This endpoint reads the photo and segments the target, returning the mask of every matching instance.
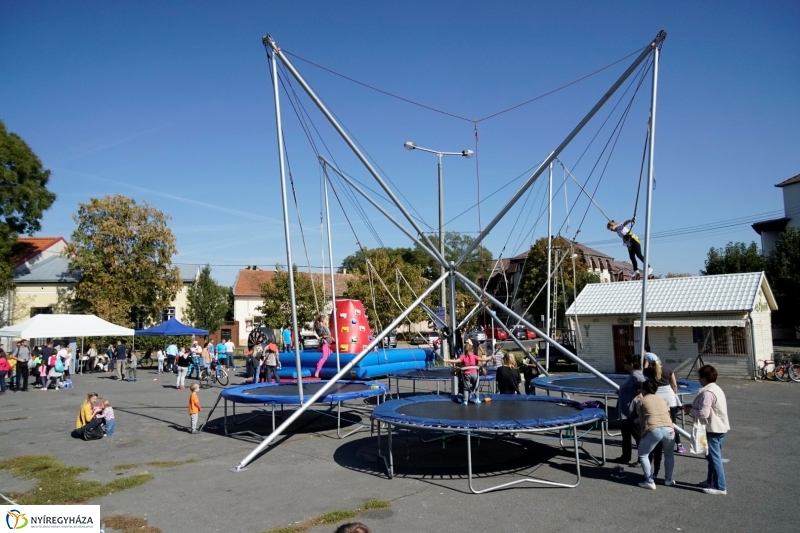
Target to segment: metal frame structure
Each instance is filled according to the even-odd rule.
[[[272,70],[278,144],[279,166],[283,196],[284,224],[287,254],[287,264],[292,265],[286,193],[283,137],[281,123],[277,60],[285,67],[375,180],[413,229],[415,234],[406,229],[383,209],[378,209],[383,213],[427,254],[445,269],[445,273],[436,280],[403,312],[347,365],[332,378],[328,386],[345,377],[348,372],[436,288],[445,281],[449,281],[449,308],[455,310],[456,279],[466,287],[470,287],[479,300],[487,300],[537,333],[542,338],[569,358],[603,380],[604,375],[564,348],[461,274],[456,270],[483,241],[505,215],[529,189],[539,177],[608,101],[650,54],[654,54],[654,71],[651,110],[652,115],[650,157],[648,172],[647,218],[645,234],[645,262],[648,258],[651,194],[654,164],[654,150],[655,100],[657,84],[658,52],[667,34],[662,30],[642,51],[611,87],[597,102],[585,116],[527,179],[519,189],[456,261],[447,262],[342,126],[282,51],[271,36],[267,35],[262,39]],[[307,400],[303,399],[302,380],[298,380],[298,395],[302,402],[302,406],[265,439],[231,471],[241,471],[297,418],[328,390],[324,387]],[[297,332],[296,305],[294,297],[292,272],[290,268],[290,292],[294,327]],[[449,318],[451,346],[457,324],[456,313],[451,311]],[[646,282],[643,286],[643,302],[642,325],[645,326]],[[299,373],[299,349],[295,354]],[[614,388],[618,388],[617,384],[608,381]]]

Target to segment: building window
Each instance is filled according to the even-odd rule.
[[[263,316],[259,316],[257,315],[253,317],[253,327],[256,328],[261,327],[265,325]]]
[[[739,327],[714,327],[712,328],[705,328],[704,335],[704,342],[698,345],[700,354],[704,355],[721,356],[747,356],[747,334],[745,328]]]
[[[31,318],[37,315],[44,314],[53,314],[53,310],[52,307],[32,307],[30,310],[30,316]]]
[[[176,315],[176,308],[174,307],[169,307],[162,311],[161,321],[164,322],[168,321],[170,318],[174,318]]]

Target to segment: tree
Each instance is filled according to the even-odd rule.
[[[767,259],[766,266],[767,277],[769,281],[778,305],[778,310],[772,316],[773,323],[786,327],[793,327],[796,331],[800,331],[800,228],[788,226],[779,236],[774,250]]]
[[[277,328],[283,325],[292,323],[289,284],[289,273],[285,271],[277,271],[274,276],[264,283],[261,287],[261,295],[264,303],[257,309],[262,315],[267,326]],[[306,274],[298,272],[297,265],[292,265],[293,272],[298,326],[303,329],[306,323],[311,322],[319,311],[316,302],[323,302],[322,287],[312,285],[311,278]],[[315,289],[317,293],[316,300],[314,293]]]
[[[79,277],[75,287],[75,304],[77,309],[88,311],[116,324],[135,325],[139,322],[148,323],[160,319],[161,312],[169,305],[182,285],[178,268],[171,265],[171,258],[176,253],[175,238],[166,224],[170,217],[146,202],[138,206],[135,200],[119,195],[91,199],[88,204],[79,204],[78,212],[72,217],[77,226],[65,251],[69,261],[69,269]]]
[[[5,293],[13,283],[11,257],[17,253],[24,252],[16,239],[22,234],[31,234],[40,230],[40,221],[44,213],[55,201],[56,195],[46,188],[49,181],[50,171],[43,168],[41,161],[22,138],[14,133],[8,132],[4,123],[0,120],[0,294]]]
[[[360,300],[363,304],[373,330],[377,332],[381,327],[385,327],[394,319],[429,286],[430,282],[422,277],[422,267],[410,264],[382,249],[367,250],[366,255],[374,268],[373,272],[368,269],[366,262],[354,272],[355,278],[349,281],[347,294],[348,298]],[[417,308],[408,316],[411,323],[427,320],[427,316],[422,309]],[[402,274],[402,279],[398,274]]]
[[[766,265],[765,258],[754,241],[749,246],[742,242],[730,242],[723,248],[711,248],[708,253],[705,263],[705,269],[699,272],[703,275],[711,275],[733,273],[758,272],[764,270]]]
[[[492,270],[492,253],[482,245],[478,245],[467,257],[458,269],[458,271],[473,282],[486,275]],[[444,237],[445,251],[445,258],[448,262],[457,260],[475,240],[473,237],[455,232],[446,232]],[[419,249],[419,254],[423,255],[429,265],[430,270],[426,272],[426,277],[433,279],[438,277],[440,271],[438,265]],[[438,249],[438,236],[432,236],[431,240]]]
[[[228,296],[229,288],[221,286],[212,279],[210,266],[206,263],[198,278],[187,291],[187,301],[188,305],[185,311],[189,322],[194,326],[213,332],[217,330],[223,323],[228,310]]]
[[[559,260],[572,249],[568,240],[562,237],[557,237],[552,242],[552,264],[554,268],[552,283],[559,283],[556,300],[551,302],[551,306],[555,306],[557,310],[557,322],[564,324],[564,312],[574,300],[574,295],[579,294],[588,283],[600,283],[600,277],[586,269],[585,263],[581,257],[575,258],[575,279],[572,274],[572,262],[570,258],[565,259],[559,269],[555,268]],[[542,290],[547,281],[547,238],[540,238],[531,248],[521,278],[518,297],[524,307],[528,306],[539,293],[528,314],[536,320],[542,315],[546,315],[546,289]]]

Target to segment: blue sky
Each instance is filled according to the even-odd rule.
[[[652,240],[651,262],[657,273],[699,271],[709,247],[758,239],[746,221],[781,216],[782,198],[774,184],[800,173],[800,35],[800,5],[795,2],[675,2],[658,4],[635,2],[344,2],[5,2],[0,20],[0,120],[26,140],[53,172],[51,184],[59,199],[45,215],[41,235],[71,235],[77,203],[116,192],[149,202],[170,214],[179,249],[177,263],[211,263],[216,279],[230,285],[240,267],[254,263],[264,268],[286,263],[270,73],[261,37],[270,33],[284,50],[403,97],[471,119],[484,117],[573,81],[646,45],[662,27],[668,32],[661,60],[656,135],[656,183],[652,215],[654,233],[718,223],[723,227]],[[479,189],[482,199],[537,165],[567,134],[632,61],[632,57],[566,89],[511,112],[478,123],[478,159],[444,158],[447,230],[473,233],[487,224],[523,181],[519,179],[475,208]],[[412,106],[326,73],[290,56],[296,67],[369,154],[430,231],[437,226],[436,156],[403,150],[404,141],[444,151],[475,150],[474,124]],[[649,78],[638,93],[594,198],[611,217],[625,219],[633,213],[649,103]],[[282,94],[284,130],[311,265],[322,265],[320,168],[286,96]],[[366,246],[406,246],[410,242],[370,206],[359,214],[336,185],[356,233],[355,237],[335,200],[331,200],[335,263],[356,250],[356,239]],[[618,259],[626,259],[626,250],[605,228],[604,216],[581,198],[566,224],[565,203],[573,204],[580,190],[572,183],[554,197],[554,231],[588,244]],[[540,179],[527,199],[510,211],[485,243],[495,255],[514,256],[547,231],[544,218],[534,225],[547,194]],[[561,156],[580,181],[586,180],[612,130],[607,126],[589,143],[606,117],[613,126],[631,95],[629,91],[613,114],[607,106]],[[343,170],[374,188],[375,184],[304,94],[299,98],[329,151]],[[294,207],[290,208],[294,262],[307,264]],[[644,190],[635,231],[644,232]],[[588,185],[594,189],[606,160],[601,160]],[[555,167],[556,186],[563,182],[563,170]]]

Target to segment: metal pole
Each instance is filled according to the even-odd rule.
[[[650,53],[654,49],[661,44],[666,37],[666,32],[661,30],[647,48],[643,51],[573,130],[568,135],[560,145],[554,150],[528,179],[506,205],[464,252],[460,258],[454,263],[459,267],[463,262],[485,238],[499,221],[504,217],[506,213],[525,193],[544,170],[561,152],[583,128],[624,82]]]
[[[528,327],[538,334],[540,337],[566,356],[571,360],[582,366],[616,390],[618,390],[619,386],[602,373],[562,346],[543,332],[538,328],[488,293],[483,291],[480,287],[471,281],[461,273],[455,270],[455,275],[462,284],[471,288],[487,299],[497,307],[505,312],[510,316],[516,319],[522,324]]]
[[[546,309],[546,320],[545,329],[549,336],[551,330],[551,286],[552,268],[551,264],[552,246],[552,194],[553,174],[552,169],[553,167],[552,162],[549,166],[548,204],[548,234],[547,257],[547,286]],[[550,350],[550,346],[548,342],[545,348],[545,367],[549,372]]]
[[[642,281],[641,315],[640,322],[641,329],[640,338],[640,355],[642,359],[642,368],[644,365],[644,359],[646,339],[647,287],[649,268],[649,260],[651,224],[652,195],[654,176],[654,159],[657,93],[659,60],[660,50],[656,46],[653,50],[653,63],[650,130],[649,143],[648,173],[646,203],[644,258]]]
[[[304,412],[319,399],[325,396],[337,381],[348,375],[351,369],[376,347],[383,337],[393,330],[427,297],[434,291],[445,278],[440,278],[433,283],[404,311],[379,334],[349,363],[342,368],[331,380],[326,383],[301,406],[268,436],[235,467],[231,471],[238,472],[243,470],[251,461],[277,438],[293,422]]]
[[[395,205],[399,209],[419,235],[437,255],[437,262],[443,265],[447,265],[447,261],[443,257],[439,257],[438,252],[430,240],[424,233],[407,210],[369,162],[317,95],[282,52],[270,35],[266,35],[262,40],[265,46],[269,47],[275,56],[279,58],[324,115],[372,176],[384,190]]]
[[[324,192],[326,216],[327,229],[328,251],[330,271],[331,281],[331,292],[332,308],[334,331],[333,337],[335,344],[336,354],[337,372],[341,370],[340,365],[340,351],[338,337],[339,332],[338,323],[338,316],[336,304],[335,278],[332,251],[332,242],[330,220],[329,200],[327,179],[323,179]],[[324,281],[323,288],[324,290]]]
[[[295,334],[295,352],[298,390],[298,396],[301,402],[303,401],[302,371],[300,357],[300,331],[298,325],[293,266],[290,236],[287,191],[285,175],[284,147],[282,129],[277,66],[274,54],[269,54],[272,65],[273,85],[278,147],[278,155],[282,200],[284,229],[288,269],[288,276],[292,321]]]
[[[444,213],[443,178],[442,153],[437,153],[438,165],[438,182],[439,204],[439,252],[442,257],[445,257],[444,236]],[[446,293],[446,284],[442,281],[440,293],[440,305],[444,309],[445,321],[447,316]],[[443,361],[446,358],[449,352],[445,342],[440,342],[440,354]],[[445,266],[440,263],[440,276],[446,272]],[[454,308],[451,308],[451,313],[454,313]]]

